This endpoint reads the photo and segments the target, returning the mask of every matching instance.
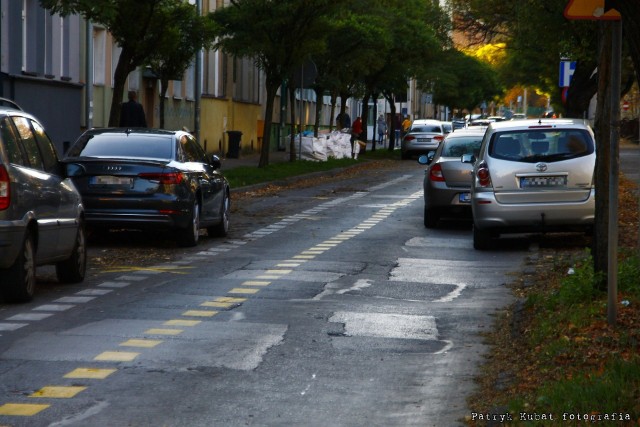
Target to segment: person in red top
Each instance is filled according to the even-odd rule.
[[[358,116],[352,124],[351,133],[352,158],[357,159],[357,156],[360,150],[360,146],[357,142],[362,132],[362,124],[361,117]]]

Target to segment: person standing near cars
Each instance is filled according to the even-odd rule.
[[[352,125],[351,132],[351,137],[352,157],[357,160],[357,156],[360,151],[360,147],[358,141],[359,138],[362,132],[362,122],[360,117],[358,116],[355,120]]]
[[[383,146],[384,140],[384,136],[386,135],[387,129],[387,124],[386,122],[383,114],[380,114],[377,120],[378,143],[378,144]]]
[[[407,133],[409,132],[411,125],[411,121],[408,116],[407,115],[402,123],[402,128],[403,136]]]
[[[137,95],[135,91],[128,91],[128,102],[122,103],[121,108],[120,120],[119,127],[147,127],[147,124],[144,110],[141,104],[137,102]]]

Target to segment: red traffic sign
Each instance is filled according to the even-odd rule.
[[[622,107],[624,111],[628,111],[630,107],[630,105],[628,101],[624,101],[622,105]]]
[[[621,15],[617,10],[610,7],[607,0],[569,0],[569,2],[565,8],[564,15],[568,20],[621,20]]]

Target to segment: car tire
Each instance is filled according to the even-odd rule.
[[[31,233],[27,230],[20,253],[13,265],[11,266],[2,274],[4,284],[0,287],[5,301],[13,303],[30,301],[33,297],[35,293],[36,280],[35,269],[36,269],[34,243]]]
[[[440,218],[440,214],[439,213],[435,208],[430,208],[425,207],[424,210],[424,226],[427,228],[435,228],[437,225]]]
[[[223,237],[227,236],[229,228],[230,218],[230,199],[225,191],[223,198],[221,210],[221,220],[219,224],[207,228],[208,235],[211,237]]]
[[[491,245],[491,240],[493,236],[492,231],[480,229],[474,224],[473,227],[473,243],[474,249],[479,250],[486,250],[490,249]]]
[[[87,250],[85,228],[83,224],[79,225],[74,246],[71,256],[66,260],[56,263],[56,273],[58,280],[62,283],[75,283],[82,282],[85,277],[87,261]]]
[[[191,219],[187,227],[179,231],[180,235],[180,240],[183,246],[188,247],[192,247],[197,245],[199,240],[200,218],[200,209],[198,203],[196,199],[193,204],[191,211]]]

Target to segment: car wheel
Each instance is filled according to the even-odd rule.
[[[438,211],[434,208],[428,209],[430,208],[425,207],[424,210],[424,226],[427,228],[435,228],[437,225],[440,216]]]
[[[182,245],[187,247],[196,246],[199,240],[200,218],[200,211],[198,202],[194,201],[191,211],[191,220],[187,227],[181,230],[180,231],[180,238]]]
[[[86,237],[84,225],[80,224],[77,232],[75,244],[71,255],[67,260],[56,263],[56,274],[59,281],[63,283],[77,283],[83,281],[85,276],[87,260],[86,251]]]
[[[2,293],[6,302],[25,302],[29,301],[34,297],[36,281],[35,274],[35,255],[33,239],[30,232],[27,231],[20,254],[12,266],[7,269],[3,280]]]
[[[485,230],[479,229],[474,223],[473,228],[473,243],[474,249],[479,250],[488,250],[491,245],[491,240],[493,236],[489,230]]]
[[[225,191],[223,198],[221,212],[221,219],[220,223],[214,226],[207,228],[208,235],[211,237],[224,237],[228,234],[230,219],[230,199]]]

